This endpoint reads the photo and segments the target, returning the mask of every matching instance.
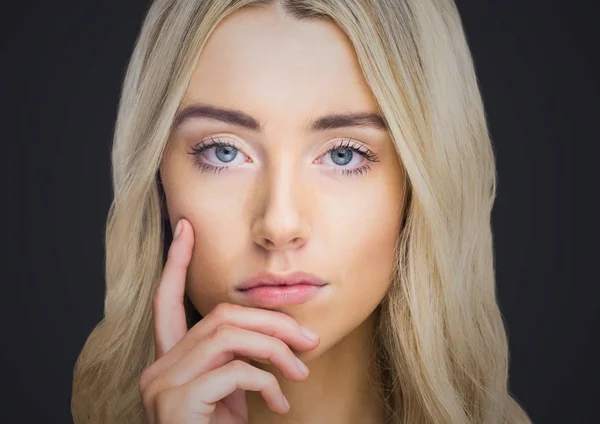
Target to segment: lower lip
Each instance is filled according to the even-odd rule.
[[[298,284],[286,286],[260,286],[245,290],[240,291],[241,294],[258,306],[265,307],[270,307],[288,305],[295,305],[305,303],[314,297],[322,290],[324,286],[320,286],[305,284]]]

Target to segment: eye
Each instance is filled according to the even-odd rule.
[[[236,163],[235,159],[243,158],[243,155],[236,147],[228,145],[217,145],[205,150],[203,155],[209,162],[217,164],[222,163],[229,164]]]
[[[356,151],[352,149],[339,147],[329,150],[324,157],[330,157],[334,165],[343,166],[350,165],[350,166],[354,165],[355,166],[361,163],[362,159],[363,159],[361,155],[356,153]]]
[[[379,159],[377,155],[362,145],[347,138],[340,144],[327,151],[323,157],[326,164],[331,164],[327,161],[327,157],[331,158],[332,166],[333,170],[344,175],[363,175],[371,169],[369,162],[378,162]],[[362,162],[362,166],[357,166],[361,164]]]
[[[245,162],[248,158],[234,145],[227,141],[216,140],[212,137],[209,141],[204,141],[193,147],[191,152],[187,152],[195,157],[196,165],[203,170],[210,170],[218,173],[232,165],[237,165]]]

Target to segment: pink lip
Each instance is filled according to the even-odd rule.
[[[266,307],[301,304],[308,301],[318,294],[327,283],[323,280],[313,275],[301,272],[284,275],[278,275],[267,273],[261,273],[245,281],[237,287],[237,292],[257,306]]]

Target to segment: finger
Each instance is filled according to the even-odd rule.
[[[205,324],[192,328],[190,336],[196,340],[204,338],[213,333],[220,325],[230,325],[265,334],[280,339],[293,349],[304,351],[314,349],[319,341],[319,336],[308,329],[303,327],[292,317],[280,312],[249,307],[227,303],[222,303],[207,314],[203,320]]]
[[[284,342],[276,338],[259,333],[232,326],[221,326],[214,335],[198,344],[161,376],[149,390],[161,393],[166,387],[180,386],[212,370],[220,367],[232,361],[238,355],[255,359],[267,360],[280,370],[285,378],[290,380],[303,381],[308,377],[309,371],[305,364],[296,356]]]
[[[144,376],[144,381],[149,381],[164,373],[196,345],[215,332],[220,325],[229,325],[261,333],[281,340],[297,351],[305,351],[313,349],[319,344],[319,337],[311,339],[304,335],[304,331],[309,331],[299,325],[297,321],[285,314],[279,312],[247,307],[233,304],[221,303],[211,311],[187,333],[184,339],[179,343],[166,355],[146,369]]]
[[[187,269],[191,259],[194,242],[192,228],[184,218],[178,222],[179,229],[176,225],[175,237],[169,248],[167,260],[161,276],[161,280],[153,299],[154,333],[156,359],[160,358],[187,334],[187,326],[183,300],[184,298]]]
[[[172,419],[172,414],[185,411],[187,418],[191,416],[209,418],[213,413],[218,402],[238,389],[254,391],[259,391],[270,409],[276,412],[285,413],[289,409],[287,401],[284,396],[277,380],[273,375],[241,361],[234,360],[219,368],[213,370],[185,384],[161,393],[156,399],[156,415],[159,421],[163,419]]]

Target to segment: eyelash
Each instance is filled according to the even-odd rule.
[[[234,144],[226,141],[216,141],[212,138],[208,141],[204,141],[191,148],[189,154],[195,157],[195,164],[202,172],[209,171],[218,174],[224,170],[229,168],[229,166],[216,166],[200,161],[200,155],[207,150],[213,147],[227,146],[239,150]],[[378,156],[370,150],[358,143],[350,139],[346,139],[323,154],[339,149],[348,149],[363,156],[369,162],[379,162]],[[368,163],[357,168],[351,169],[339,169],[334,171],[347,176],[356,175],[360,176],[366,174],[371,168]]]

